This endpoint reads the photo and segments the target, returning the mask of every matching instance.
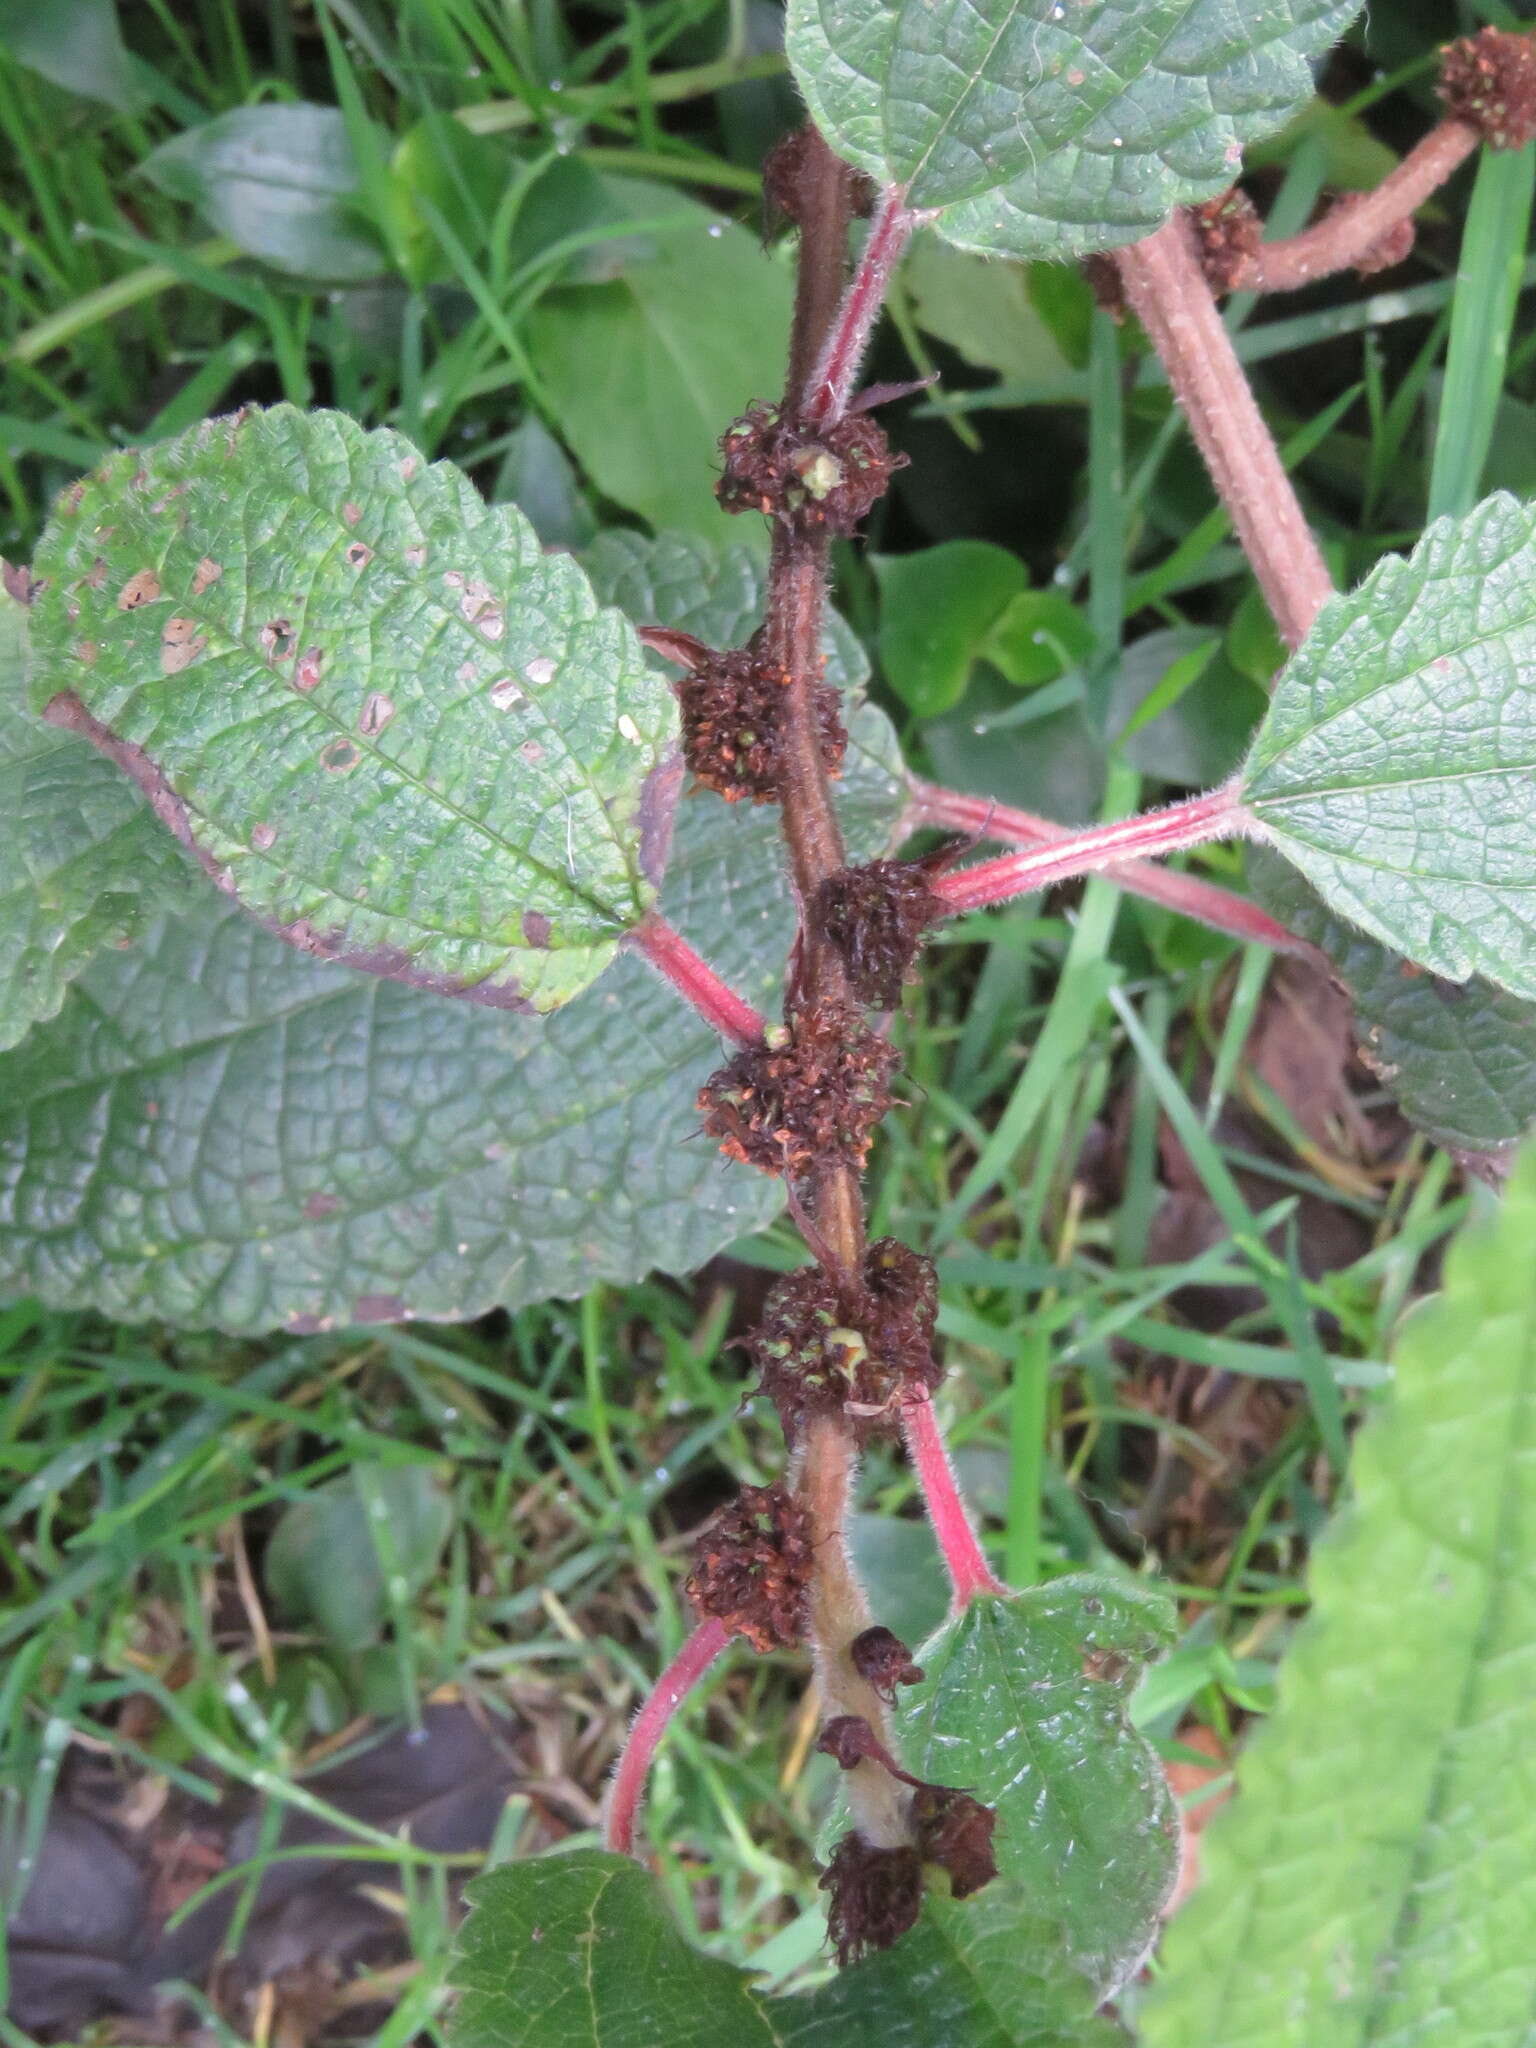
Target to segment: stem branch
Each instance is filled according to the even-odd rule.
[[[629,936],[629,943],[646,958],[715,1031],[743,1046],[760,1045],[767,1021],[721,979],[709,965],[667,921],[654,912],[647,915]]]
[[[931,1401],[927,1397],[905,1404],[901,1412],[904,1437],[924,1498],[927,1512],[952,1582],[956,1612],[979,1595],[1007,1593],[1008,1587],[993,1573],[984,1556],[964,1502],[960,1493]]]
[[[1238,785],[1232,782],[1216,790],[1157,811],[1065,836],[1061,840],[938,877],[930,886],[954,914],[997,903],[1071,877],[1108,868],[1138,856],[1158,855],[1242,833],[1248,822]]]
[[[635,1719],[609,1788],[603,1811],[603,1847],[618,1854],[632,1854],[635,1826],[647,1777],[659,1742],[682,1701],[727,1648],[731,1635],[722,1622],[712,1617],[698,1625],[657,1681]]]
[[[805,419],[813,428],[826,428],[845,413],[874,326],[896,266],[917,221],[904,206],[905,193],[902,187],[888,186],[880,193],[863,253],[805,386],[800,406]]]
[[[1321,219],[1297,234],[1259,248],[1253,269],[1241,277],[1241,289],[1274,293],[1295,290],[1366,259],[1385,237],[1419,208],[1481,144],[1479,131],[1457,118],[1440,121],[1373,191],[1349,195],[1347,203],[1335,204]]]
[[[1129,301],[1152,340],[1284,640],[1292,647],[1299,645],[1334,586],[1242,368],[1198,260],[1192,225],[1178,212],[1155,234],[1117,253],[1116,259]]]
[[[1129,860],[1107,869],[1107,877],[1123,889],[1245,942],[1262,943],[1274,951],[1325,965],[1324,956],[1314,947],[1285,928],[1246,897],[1201,878],[1139,860]],[[1072,829],[977,795],[947,789],[913,778],[906,830],[928,825],[952,828],[1001,843],[1031,847],[1059,845],[1074,838]]]

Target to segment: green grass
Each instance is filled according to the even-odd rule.
[[[20,1302],[0,1314],[0,1869],[20,1894],[63,1767],[95,1746],[204,1809],[231,1783],[270,1818],[309,1804],[305,1772],[360,1712],[415,1717],[429,1695],[510,1708],[541,1729],[540,1780],[501,1815],[494,1854],[523,1854],[584,1829],[630,1711],[684,1631],[688,1534],[732,1487],[778,1470],[779,1437],[726,1344],[733,1283],[795,1262],[795,1239],[778,1227],[692,1290],[658,1280],[461,1329],[416,1328],[260,1344],[111,1326]],[[1185,1640],[1147,1686],[1146,1723],[1170,1745],[1189,1714],[1223,1733],[1267,1703],[1271,1669],[1301,1600],[1305,1550],[1340,1495],[1348,1422],[1383,1384],[1390,1336],[1471,1197],[1443,1158],[1407,1141],[1375,1172],[1340,1133],[1320,1146],[1245,1060],[1264,964],[1093,882],[1079,901],[975,917],[937,942],[901,1026],[908,1095],[875,1156],[872,1221],[938,1256],[950,1378],[940,1399],[994,1558],[1018,1582],[1101,1561],[1170,1577],[1184,1602]],[[584,8],[575,45],[558,5],[435,0],[303,10],[150,4],[129,8],[139,105],[127,113],[77,98],[0,57],[0,226],[14,253],[0,281],[0,551],[24,558],[50,497],[102,453],[249,399],[333,403],[452,454],[495,490],[529,421],[560,435],[529,336],[535,309],[584,265],[624,259],[612,226],[540,214],[540,178],[556,160],[656,179],[669,209],[697,199],[756,227],[759,150],[791,110],[779,59],[753,41],[757,11],[707,0]],[[917,461],[877,541],[892,549],[972,530],[1014,547],[1082,604],[1102,650],[1089,701],[1101,713],[1120,644],[1164,623],[1228,637],[1250,584],[1157,375],[1101,315],[1088,354],[1046,386],[994,380],[940,349],[949,389],[917,407]],[[1533,281],[1518,198],[1481,182],[1450,319],[1457,239],[1434,232],[1405,278],[1231,316],[1325,544],[1352,576],[1481,479],[1536,489],[1530,349],[1494,366],[1481,327]],[[740,1656],[721,1668],[665,1747],[646,1832],[683,1923],[714,1952],[791,1974],[815,1965],[821,1938],[811,1857],[832,1767],[811,1756],[798,1662]],[[136,172],[151,149],[211,116],[265,97],[340,107],[361,164],[353,221],[379,248],[377,279],[344,291],[268,271]],[[280,1612],[262,1575],[267,1544],[292,1506],[348,1474],[362,1491],[405,1469],[446,1498],[446,1539],[417,1570],[376,1516],[358,1524],[386,1609],[367,1649],[339,1650],[310,1615]],[[441,2040],[445,1954],[464,1861],[391,1843],[391,1892],[415,1961],[379,2041]],[[867,1567],[882,1615],[930,1617],[942,1594],[900,1461],[877,1450],[863,1475]],[[1169,1130],[1222,1228],[1211,1246],[1156,1258]],[[1427,116],[1423,65],[1411,60],[1369,112],[1398,143]],[[1290,172],[1281,203],[1305,209],[1328,167],[1303,136],[1271,153]],[[1361,1250],[1321,1269],[1301,1252],[1320,1212],[1352,1221]],[[627,520],[566,460],[551,485],[567,512]],[[1041,434],[1060,455],[1050,497],[1007,498]],[[843,600],[873,645],[877,597],[868,569],[849,558]],[[1192,1472],[1223,1475],[1199,1515],[1161,1515]],[[1145,776],[1115,758],[1103,804],[1130,808]],[[979,446],[939,460],[944,418],[962,413]],[[380,1847],[360,1821],[329,1811],[360,1854]],[[878,374],[907,374],[900,342],[887,336]]]

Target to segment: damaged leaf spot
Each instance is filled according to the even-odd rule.
[[[359,720],[359,729],[363,736],[372,737],[382,730],[394,716],[396,707],[387,694],[374,690],[365,700]]]
[[[158,576],[154,570],[146,568],[129,578],[118,593],[117,608],[121,611],[133,610],[158,600],[162,593],[162,587]]]
[[[497,710],[506,711],[525,701],[525,694],[516,681],[511,675],[505,675],[494,684],[489,693],[491,703]]]
[[[505,636],[505,616],[503,608],[486,583],[476,578],[464,583],[459,605],[461,616],[490,641],[499,641]]]
[[[392,1294],[378,1293],[362,1295],[354,1305],[353,1318],[357,1323],[390,1322],[406,1319],[410,1313],[402,1298]]]
[[[524,674],[529,683],[537,687],[545,685],[552,680],[556,672],[556,662],[550,657],[537,657],[525,665]]]
[[[344,503],[342,509],[342,516],[345,523],[350,527],[355,527],[362,517],[362,507],[354,501],[349,500]]]
[[[83,580],[87,586],[93,589],[102,589],[107,577],[108,569],[105,558],[98,555]]]
[[[524,742],[519,750],[522,757],[529,765],[535,765],[544,758],[544,749],[540,743],[534,740]]]
[[[269,851],[276,841],[277,832],[274,826],[266,822],[260,822],[253,827],[251,835],[252,846],[258,851],[263,852]]]
[[[199,562],[194,574],[191,587],[193,595],[201,595],[215,582],[219,579],[223,572],[222,564],[205,555]]]
[[[367,565],[373,557],[373,550],[361,540],[351,542],[345,551],[345,561],[354,568],[360,568]]]
[[[82,639],[74,643],[74,652],[77,660],[87,667],[93,665],[97,659],[100,650],[97,642],[87,639]]]
[[[330,742],[322,751],[320,757],[321,766],[328,772],[337,774],[350,772],[362,758],[361,752],[349,738],[339,738]]]
[[[340,1206],[339,1198],[335,1195],[327,1192],[317,1192],[310,1195],[303,1204],[303,1213],[307,1220],[319,1221],[333,1214]]]
[[[183,672],[207,649],[207,637],[197,631],[197,621],[189,617],[177,615],[167,621],[161,635],[161,669],[166,676]]]
[[[318,647],[308,648],[297,664],[293,679],[295,688],[304,692],[313,690],[321,679],[321,671],[324,651]]]
[[[259,631],[258,640],[264,654],[270,663],[288,659],[294,651],[295,635],[291,622],[285,617],[267,622]]]
[[[428,552],[425,544],[416,544],[405,548],[405,559],[408,566],[414,569],[418,569],[424,566]]]
[[[642,736],[636,722],[629,714],[625,713],[621,715],[618,721],[618,731],[625,740],[633,744],[642,744]]]

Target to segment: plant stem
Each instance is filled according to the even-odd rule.
[[[656,1748],[679,1705],[729,1645],[731,1637],[724,1624],[713,1617],[698,1625],[657,1681],[635,1719],[609,1788],[603,1811],[603,1846],[614,1853],[632,1854],[635,1826],[644,1789]]]
[[[713,1029],[743,1046],[760,1045],[767,1022],[753,1007],[731,989],[666,920],[655,912],[648,914],[629,936],[629,943],[648,960]]]
[[[984,1556],[965,1505],[961,1497],[931,1400],[926,1397],[904,1405],[901,1412],[904,1437],[924,1498],[927,1512],[952,1582],[955,1610],[960,1610],[979,1595],[1006,1593],[1010,1589],[993,1573]]]
[[[1134,859],[1111,867],[1105,873],[1119,887],[1245,942],[1258,942],[1277,952],[1326,964],[1319,950],[1286,929],[1246,897],[1201,878]],[[910,805],[903,824],[908,832],[922,825],[948,827],[1006,844],[1029,846],[1059,845],[1075,836],[1070,828],[986,798],[944,788],[912,778]]]
[[[816,691],[822,674],[821,633],[831,542],[825,531],[802,531],[789,522],[778,522],[772,539],[762,651],[782,680],[780,814],[795,890],[802,907],[814,901],[822,881],[845,865],[844,847],[822,749]],[[819,361],[828,324],[838,320],[852,198],[852,173],[817,136],[805,159],[796,201],[801,233],[785,406],[791,408],[808,362]],[[862,1202],[856,1172],[835,1160],[814,1167],[810,1189],[817,1230],[836,1264],[833,1278],[851,1291],[861,1270],[865,1240]],[[802,915],[793,1000],[808,1008],[824,1002],[849,1003],[850,993],[842,958]]]
[[[793,411],[828,338],[842,297],[847,269],[847,241],[853,201],[853,170],[832,152],[812,122],[805,125],[806,146],[796,195],[800,234],[797,252],[796,291],[786,378],[785,411]]]
[[[1243,832],[1248,822],[1237,783],[1229,783],[1214,791],[1159,810],[1066,836],[1062,840],[938,877],[930,886],[954,914],[990,905],[1078,875],[1102,870],[1138,856],[1163,854]]]
[[[845,1535],[857,1462],[851,1434],[843,1423],[823,1417],[810,1422],[806,1431],[797,1497],[807,1516],[809,1541],[817,1561],[811,1587],[810,1633],[824,1719],[848,1713],[864,1719],[880,1738],[887,1739],[888,1723],[883,1702],[852,1664],[848,1646],[870,1624],[869,1606],[852,1564]],[[876,1846],[896,1846],[909,1839],[903,1801],[891,1776],[876,1763],[858,1764],[844,1779],[850,1807],[864,1836]]]
[[[1479,131],[1463,121],[1450,117],[1437,124],[1376,188],[1336,205],[1317,222],[1297,234],[1260,248],[1254,266],[1240,278],[1241,289],[1274,292],[1292,291],[1362,261],[1397,226],[1412,215],[1480,145]]]
[[[1117,253],[1116,259],[1129,301],[1152,340],[1285,642],[1297,647],[1333,589],[1329,574],[1243,371],[1198,260],[1192,225],[1178,212],[1157,233]]]
[[[800,408],[808,425],[823,429],[839,420],[845,412],[877,318],[893,274],[918,219],[904,207],[905,189],[890,185],[882,190],[873,215],[866,244],[837,314],[804,387]]]
[[[844,845],[823,755],[816,694],[823,666],[820,644],[830,553],[827,533],[780,521],[773,534],[761,650],[782,679],[780,802],[782,827],[801,916],[786,998],[791,1018],[817,1006],[853,1004],[843,958],[806,914],[824,880],[845,865]],[[852,1666],[849,1646],[868,1621],[868,1606],[849,1557],[845,1532],[856,1460],[851,1428],[844,1418],[820,1418],[808,1427],[796,1460],[795,1497],[808,1517],[814,1560],[808,1631],[827,1713],[857,1713],[887,1743],[890,1728],[883,1703]],[[794,209],[800,226],[795,306],[784,402],[786,417],[795,412],[813,364],[821,364],[847,310],[844,294],[853,175],[817,136],[804,153]],[[845,1162],[831,1157],[813,1165],[805,1189],[814,1223],[805,1240],[838,1289],[852,1301],[861,1286],[867,1232],[858,1173]],[[846,1775],[849,1810],[860,1832],[878,1846],[896,1846],[908,1840],[907,1822],[890,1774],[867,1762]],[[866,335],[879,304],[879,292],[861,317]]]

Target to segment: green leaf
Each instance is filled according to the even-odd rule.
[[[1309,60],[1325,52],[1356,12],[1355,0],[1286,0],[1246,13],[1214,0],[916,0],[790,0],[786,49],[817,123],[837,150],[883,183],[905,186],[910,206],[937,211],[937,231],[960,246],[1000,254],[1062,258],[1128,243],[1152,231],[1174,206],[1212,195],[1231,183],[1243,146],[1282,126],[1312,94]]]
[[[1005,678],[1019,688],[1031,688],[1059,676],[1091,655],[1095,644],[1093,634],[1082,612],[1062,592],[1045,589],[1025,591],[1010,602],[982,644],[982,654]]]
[[[552,1018],[540,1021],[442,998],[308,959],[267,936],[208,889],[188,916],[160,927],[140,949],[101,958],[59,1014],[0,1062],[0,1291],[37,1294],[51,1303],[245,1332],[404,1317],[453,1318],[639,1278],[652,1268],[688,1273],[735,1237],[769,1221],[782,1199],[778,1183],[722,1160],[697,1137],[696,1089],[721,1056],[719,1042],[636,955],[624,953],[601,982]],[[661,909],[747,998],[771,1001],[794,930],[775,817],[698,794],[683,798]],[[624,580],[654,622],[683,628],[760,603],[761,577],[743,557],[714,558],[697,543],[624,541]],[[839,806],[856,860],[884,849],[905,797],[894,736],[884,716],[867,705],[855,714]]]
[[[618,614],[600,609],[571,558],[546,554],[515,508],[487,505],[451,464],[428,465],[394,432],[366,433],[343,415],[280,408],[205,424],[151,451],[112,456],[91,481],[64,497],[34,564],[47,583],[33,604],[34,700],[54,722],[82,731],[132,775],[217,882],[277,934],[306,951],[498,1007],[552,1009],[588,984],[612,960],[618,940],[653,901],[676,781],[675,702]]]
[[[1149,1742],[1130,1726],[1126,1707],[1144,1661],[1169,1646],[1175,1629],[1167,1598],[1112,1577],[1068,1576],[1022,1594],[974,1600],[917,1653],[926,1680],[900,1692],[895,1719],[902,1760],[916,1776],[965,1789],[999,1811],[994,1847],[1000,1871],[1061,1924],[1068,1953],[1106,1995],[1134,1970],[1152,1941],[1178,1866],[1178,1823],[1164,1775]]]
[[[1245,804],[1264,837],[1300,869],[1333,913],[1433,972],[1459,983],[1478,973],[1518,996],[1536,995],[1536,512],[1500,494],[1460,521],[1436,521],[1409,558],[1386,558],[1358,590],[1329,602],[1283,674],[1243,775]]]
[[[505,1866],[473,1881],[450,1980],[462,1992],[449,2026],[449,2048],[718,2048],[929,2048],[1109,2048],[1119,2033],[1091,2017],[1092,1991],[1063,1961],[1026,1898],[1000,1880],[963,1905],[930,1898],[921,1921],[893,1950],[872,1957],[809,1994],[769,1998],[744,1971],[690,1949],[675,1925],[653,1877],[630,1859],[587,1848]]]
[[[359,1466],[303,1495],[283,1510],[263,1556],[263,1577],[279,1608],[296,1621],[312,1624],[337,1650],[356,1653],[379,1639],[390,1610],[385,1573],[400,1580],[399,1602],[415,1597],[430,1581],[453,1524],[453,1501],[438,1477],[424,1464]]]
[[[482,249],[512,171],[506,151],[490,138],[473,134],[451,116],[440,112],[413,125],[398,142],[389,162],[388,199],[396,221],[396,246],[401,252],[408,281],[416,288],[453,278],[454,269],[436,234],[436,220],[448,219],[466,252],[473,257]]]
[[[765,258],[756,236],[656,183],[607,177],[599,182],[614,217],[647,223],[653,254],[627,262],[617,278],[550,291],[528,315],[526,336],[554,422],[600,491],[659,528],[684,527],[719,539],[723,521],[712,491],[719,470],[718,441],[726,425],[754,399],[773,395],[782,388],[792,295],[789,272]]]
[[[136,78],[131,58],[124,43],[115,0],[0,0],[0,44],[22,63],[64,89],[104,103],[124,113],[142,107],[146,97]]]
[[[515,503],[532,524],[543,547],[578,552],[594,540],[598,522],[582,494],[571,462],[558,440],[535,414],[528,414],[510,436],[491,496],[494,501]]]
[[[149,154],[139,169],[171,197],[196,206],[213,227],[250,255],[296,277],[348,284],[377,276],[388,267],[381,247],[360,226],[361,177],[344,116],[337,109],[304,103],[271,103],[234,110],[181,132]]]
[[[961,539],[907,554],[874,558],[881,599],[880,659],[891,689],[920,717],[933,717],[949,710],[959,701],[989,632],[997,625],[1012,600],[1027,589],[1027,576],[1018,557],[990,542]]]
[[[1313,1553],[1312,1613],[1281,1668],[1278,1704],[1241,1757],[1238,1798],[1211,1823],[1202,1843],[1203,1883],[1168,1936],[1165,1973],[1143,2017],[1146,2047],[1381,2048],[1409,2043],[1525,2048],[1531,2037],[1531,1928],[1536,1919],[1536,1859],[1530,1850],[1536,1786],[1529,1727],[1536,1663],[1536,1343],[1536,1154],[1517,1165],[1499,1214],[1466,1231],[1449,1253],[1443,1294],[1414,1313],[1396,1346],[1396,1383],[1388,1408],[1366,1425],[1353,1450],[1354,1502]]]
[[[1010,380],[1047,384],[1070,377],[1072,366],[1032,297],[1029,267],[991,261],[951,246],[929,231],[915,235],[901,275],[919,326],[956,349],[968,362],[995,370]]]
[[[1292,931],[1325,952],[1354,999],[1361,1055],[1413,1121],[1438,1143],[1471,1152],[1500,1152],[1536,1126],[1536,1007],[1476,976],[1463,985],[1429,975],[1332,915],[1298,872],[1268,849],[1253,848],[1248,859],[1249,880],[1258,902]]]
[[[104,947],[122,946],[137,937],[166,904],[182,899],[196,886],[179,851],[125,778],[77,737],[40,723],[22,709],[27,627],[25,607],[0,590],[0,815],[6,822],[0,837],[0,1050],[15,1044],[36,1021],[55,1016],[70,983]]]

